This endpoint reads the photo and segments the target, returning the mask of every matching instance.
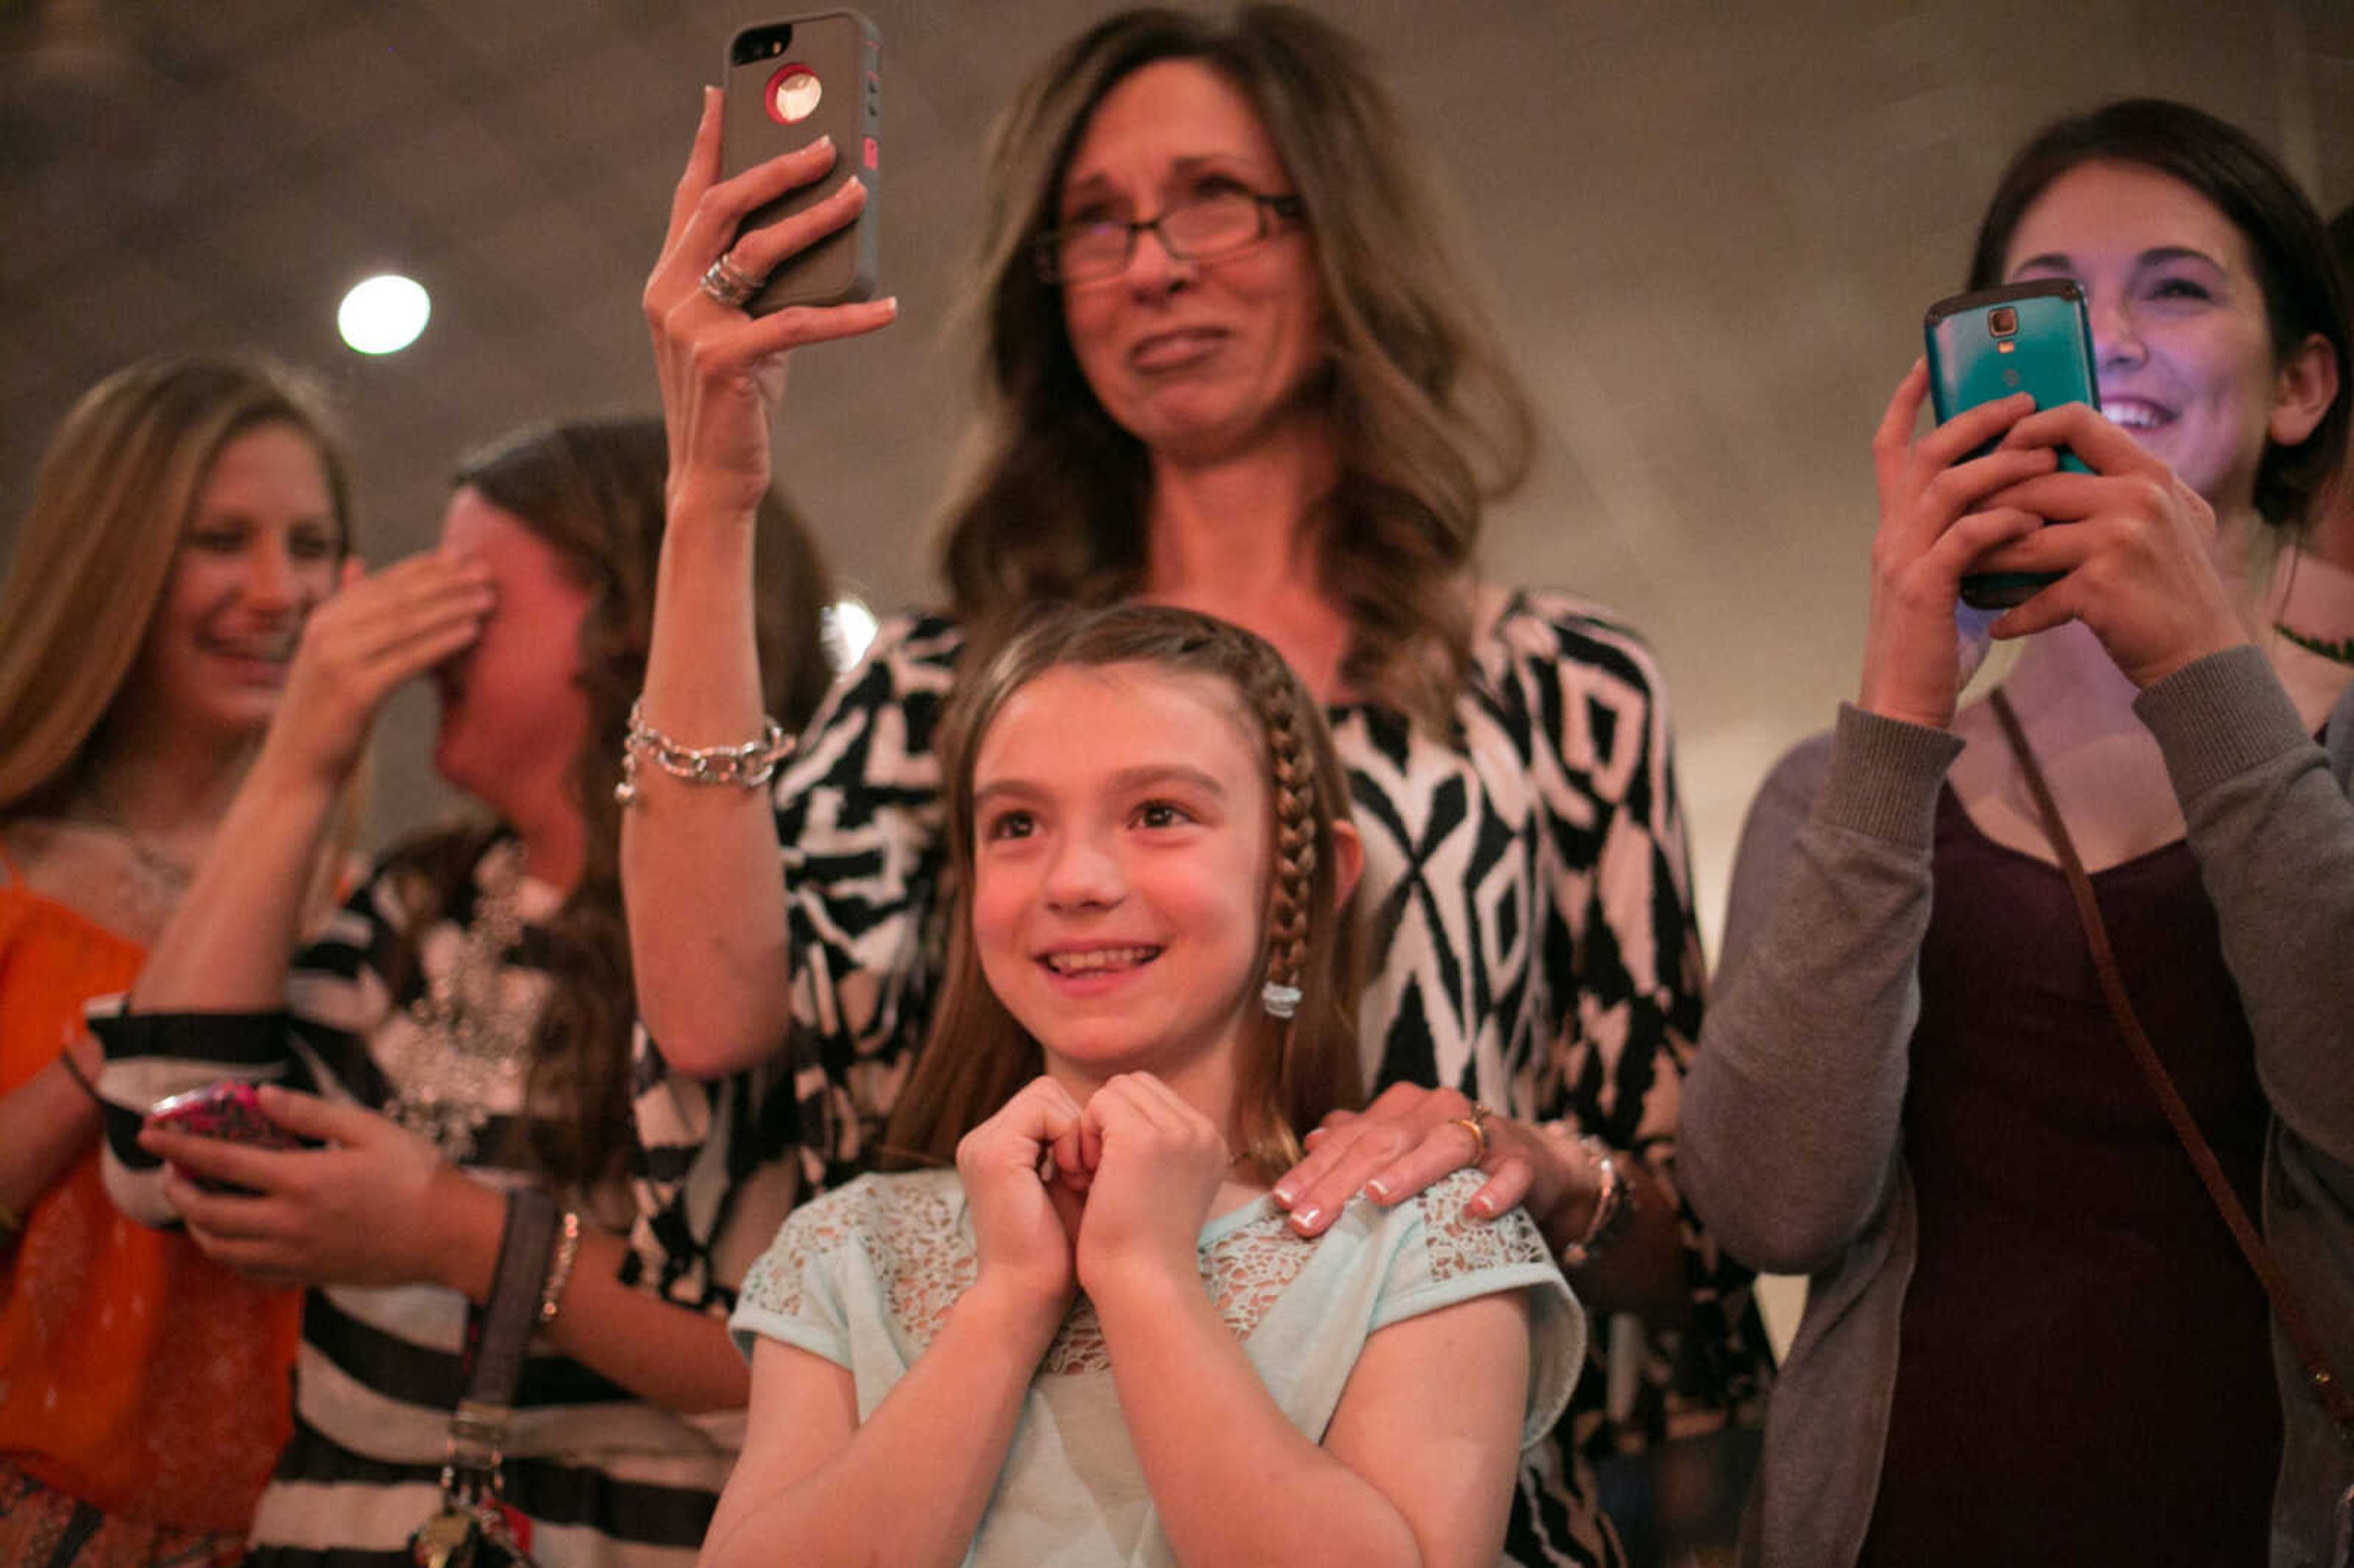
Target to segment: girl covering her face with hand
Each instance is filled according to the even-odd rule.
[[[1266,1194],[1298,1155],[1298,1130],[1349,1101],[1355,1085],[1348,903],[1360,866],[1339,765],[1315,704],[1270,646],[1241,630],[1185,610],[1127,607],[1050,614],[1018,634],[963,685],[949,722],[949,831],[963,895],[933,1039],[901,1101],[894,1143],[956,1168],[863,1178],[800,1208],[748,1279],[735,1324],[755,1360],[748,1445],[705,1546],[705,1563],[1214,1563],[1491,1564],[1498,1559],[1518,1452],[1559,1414],[1583,1351],[1583,1319],[1532,1223],[1515,1209],[1490,1224],[1465,1209],[1484,1178],[1465,1171],[1389,1210],[1357,1202],[1317,1240],[1300,1237]]]
[[[522,430],[463,464],[437,550],[346,578],[304,631],[281,711],[188,897],[120,1014],[95,1021],[109,1051],[104,1086],[117,1107],[141,1106],[228,1075],[257,1081],[265,1115],[311,1147],[269,1150],[115,1118],[109,1132],[115,1196],[144,1219],[178,1219],[210,1256],[260,1277],[307,1285],[292,1437],[254,1517],[253,1563],[408,1562],[409,1536],[435,1512],[457,1404],[493,1290],[530,1292],[536,1313],[504,1437],[499,1496],[514,1533],[542,1568],[673,1563],[702,1538],[732,1457],[747,1383],[722,1322],[742,1266],[790,1203],[790,1172],[767,1160],[780,1116],[769,1079],[746,1074],[640,1110],[629,1066],[636,1022],[616,876],[619,743],[642,669],[667,460],[656,420],[570,422]],[[438,689],[437,769],[488,813],[395,846],[320,933],[302,942],[296,878],[390,693],[423,676]],[[805,713],[828,678],[818,634],[825,574],[779,502],[759,506],[774,582],[760,627],[780,712]],[[695,1118],[715,1158],[692,1167],[659,1166],[634,1135],[639,1120]],[[541,1232],[542,1257],[514,1255],[525,1204],[573,1215],[563,1240]]]

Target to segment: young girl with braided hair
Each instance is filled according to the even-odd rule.
[[[1014,636],[960,685],[946,722],[947,810],[959,899],[933,1035],[898,1103],[890,1141],[918,1170],[862,1178],[797,1210],[747,1281],[733,1324],[754,1362],[748,1441],[705,1543],[705,1563],[1496,1563],[1520,1451],[1558,1417],[1583,1353],[1584,1320],[1533,1223],[1516,1210],[1492,1224],[1466,1209],[1487,1178],[1469,1170],[1393,1208],[1355,1202],[1318,1238],[1301,1237],[1267,1191],[1299,1158],[1299,1133],[1356,1097],[1350,901],[1361,862],[1341,769],[1320,709],[1273,649],[1253,634],[1195,612],[1133,604],[1054,611]]]

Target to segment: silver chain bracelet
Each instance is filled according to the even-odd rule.
[[[757,739],[740,745],[703,747],[688,747],[644,723],[642,698],[631,705],[621,760],[621,777],[613,792],[617,803],[628,808],[638,799],[637,768],[641,757],[666,774],[690,784],[758,789],[769,783],[782,762],[792,753],[795,743],[772,718],[763,717],[762,733]]]

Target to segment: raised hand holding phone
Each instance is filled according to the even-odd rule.
[[[2212,508],[2193,488],[2126,431],[2082,405],[2072,404],[2021,418],[2004,439],[2006,446],[2028,450],[2062,445],[2086,461],[2069,471],[2052,472],[2012,484],[1993,500],[2070,526],[2037,530],[1991,554],[1988,566],[2045,578],[2050,584],[1991,624],[1994,637],[2020,638],[2076,620],[2084,623],[2137,687],[2147,687],[2195,660],[2249,640],[2215,560],[2217,529]]]
[[[832,143],[837,156],[820,176],[762,205],[744,217],[737,237],[739,266],[743,242],[758,231],[809,210],[852,183],[864,187],[851,221],[798,247],[764,270],[744,265],[739,276],[757,286],[743,305],[756,318],[792,305],[835,304],[872,299],[878,277],[876,196],[880,178],[880,37],[872,22],[854,11],[839,10],[748,26],[733,37],[727,50],[720,173],[727,178],[771,157],[822,139]]]
[[[2041,409],[2073,403],[2100,408],[2090,324],[2084,291],[2072,279],[2039,279],[1949,297],[1932,305],[1925,315],[1924,335],[1934,407],[1941,425],[1965,410],[2025,392]],[[1961,579],[1960,598],[1975,609],[1999,609],[2019,603],[2052,579],[2032,574],[1974,571]],[[2063,450],[2060,466],[2080,472],[2089,471],[2081,459]]]
[[[1873,442],[1873,460],[1882,515],[1872,548],[1871,596],[1859,707],[1908,722],[1942,729],[1952,722],[1960,690],[1985,654],[1983,618],[1959,604],[1960,580],[1988,551],[2039,529],[2043,520],[2031,511],[1995,499],[2011,484],[2052,471],[2058,458],[2049,446],[2001,446],[1984,451],[2031,411],[2031,399],[2023,394],[1974,408],[1917,437],[1914,430],[1928,395],[1929,368],[1924,358],[1898,384]]]
[[[713,277],[724,258],[736,274],[758,282],[785,259],[854,219],[867,196],[864,183],[850,179],[792,217],[737,238],[747,215],[823,176],[840,155],[833,143],[819,138],[727,178],[721,173],[723,101],[718,90],[707,89],[694,145],[673,196],[665,240],[641,298],[653,343],[670,440],[673,494],[748,518],[770,479],[768,413],[782,394],[785,356],[797,347],[877,330],[896,317],[895,298],[830,306],[797,306],[755,319]]]

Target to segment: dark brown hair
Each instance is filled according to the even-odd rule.
[[[1341,899],[1333,824],[1347,818],[1347,781],[1320,707],[1276,651],[1257,635],[1209,616],[1164,607],[1126,603],[1104,609],[1050,608],[1025,623],[983,664],[960,681],[942,724],[941,754],[956,895],[947,974],[928,1037],[893,1115],[886,1146],[917,1163],[952,1161],[958,1141],[1044,1069],[1040,1046],[991,991],[971,942],[968,905],[974,872],[973,768],[980,744],[996,715],[1014,694],[1052,668],[1127,665],[1213,680],[1232,694],[1237,715],[1256,736],[1270,788],[1274,864],[1270,869],[1267,978],[1295,985],[1303,995],[1290,1022],[1261,1018],[1258,1044],[1237,1065],[1242,1165],[1269,1181],[1300,1158],[1299,1138],[1334,1108],[1354,1107],[1360,1094],[1354,1016],[1361,969],[1351,901]]]
[[[1978,230],[1968,287],[1986,288],[2001,281],[2010,238],[2028,209],[2055,180],[2086,162],[2114,162],[2142,165],[2179,181],[2211,203],[2246,238],[2262,293],[2274,355],[2284,362],[2313,334],[2324,337],[2335,356],[2341,383],[2338,395],[2314,431],[2296,446],[2267,446],[2257,472],[2254,503],[2261,516],[2276,526],[2295,528],[2306,523],[2315,494],[2337,471],[2346,448],[2350,397],[2347,378],[2354,374],[2346,293],[2332,264],[2327,235],[2312,205],[2274,157],[2239,128],[2188,105],[2156,98],[2120,101],[2047,125],[2015,156],[2002,176]]]
[[[1054,224],[1064,172],[1097,104],[1126,77],[1156,60],[1196,59],[1226,78],[1253,104],[1300,199],[1321,281],[1329,366],[1320,391],[1338,445],[1338,482],[1327,505],[1319,572],[1353,627],[1341,673],[1346,683],[1443,734],[1469,658],[1469,614],[1464,588],[1485,502],[1517,487],[1529,468],[1534,426],[1527,399],[1482,314],[1467,302],[1467,270],[1451,253],[1418,156],[1360,45],[1331,25],[1288,5],[1251,5],[1225,23],[1161,7],[1121,11],[1065,46],[1033,77],[995,127],[987,156],[986,218],[971,310],[982,337],[983,405],[944,524],[941,560],[957,612],[989,635],[1044,599],[1102,604],[1137,593],[1143,580],[1150,475],[1147,450],[1107,414],[1086,381],[1066,334],[1060,294],[1032,265],[1034,241]]]
[[[528,428],[464,458],[454,477],[547,543],[592,593],[579,630],[580,677],[589,720],[570,779],[585,826],[583,874],[546,928],[545,963],[553,982],[538,1025],[530,1097],[576,1108],[570,1120],[535,1123],[535,1152],[550,1173],[585,1184],[617,1172],[630,1145],[630,1056],[635,994],[619,878],[620,808],[613,799],[630,707],[642,686],[665,512],[666,437],[657,418],[561,423]],[[772,490],[758,506],[754,602],[765,705],[789,732],[797,732],[822,697],[832,676],[821,638],[831,584],[806,529]],[[436,832],[394,853],[394,863],[413,876],[426,913],[412,928],[472,897],[472,870],[500,827],[476,825]],[[413,951],[395,964],[394,984],[415,973]]]

